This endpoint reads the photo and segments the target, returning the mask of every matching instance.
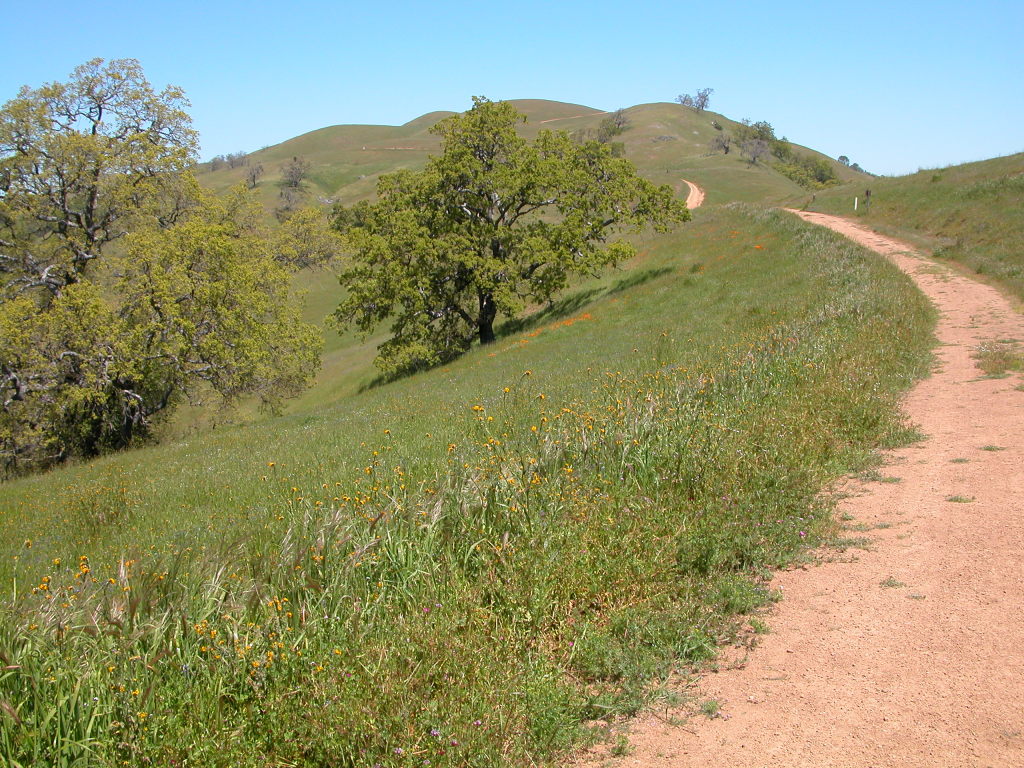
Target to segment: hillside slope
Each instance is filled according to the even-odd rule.
[[[929,312],[920,296],[889,265],[781,213],[738,204],[711,207],[675,234],[649,238],[634,265],[571,291],[546,311],[506,328],[498,342],[444,366],[325,405],[322,401],[286,417],[217,431],[11,482],[0,499],[0,585],[23,600],[0,614],[0,699],[15,716],[0,729],[0,756],[24,765],[184,762],[208,766],[409,764],[406,753],[439,767],[532,765],[585,738],[584,723],[642,707],[648,682],[705,657],[735,632],[736,615],[769,599],[758,577],[829,533],[831,512],[818,495],[824,483],[863,461],[870,447],[899,437],[898,394],[927,363]]]
[[[905,177],[872,179],[869,183],[860,180],[819,193],[809,210],[852,216],[870,226],[894,235],[912,234],[937,257],[955,261],[1007,288],[1019,299],[1024,299],[1024,152],[1013,155],[939,169],[923,170]],[[864,192],[871,189],[871,205],[864,207]],[[854,197],[859,197],[858,211],[853,211]]]
[[[625,154],[644,176],[657,183],[670,185],[684,199],[688,191],[683,178],[696,182],[707,191],[706,206],[736,201],[749,202],[803,204],[811,193],[762,162],[752,166],[736,152],[712,154],[708,148],[719,124],[725,132],[734,132],[739,124],[715,112],[699,112],[673,103],[642,104],[624,110],[629,126],[614,140],[623,142]],[[402,168],[421,169],[430,155],[439,152],[439,140],[428,129],[451,112],[433,112],[398,126],[347,125],[323,128],[251,154],[248,161],[266,169],[255,190],[269,212],[279,205],[281,165],[298,156],[311,163],[306,202],[350,204],[373,196],[379,176]],[[382,334],[363,341],[354,334],[339,335],[334,329],[327,328],[322,370],[315,386],[287,406],[292,412],[348,396],[371,383],[375,374],[371,364],[376,346],[386,338]],[[528,118],[520,130],[529,139],[543,130],[595,132],[607,113],[583,105],[525,98],[510,102]],[[297,278],[307,297],[306,320],[322,325],[340,300],[340,288],[330,272],[303,272]],[[246,167],[210,171],[208,166],[199,166],[199,182],[219,192],[245,180]],[[177,434],[209,418],[193,411],[176,421]],[[859,178],[863,175],[834,163],[838,175],[844,179]],[[800,154],[824,157],[806,148],[793,145]]]
[[[715,121],[728,133],[739,124],[715,112],[701,112],[672,103],[651,103],[624,109],[630,125],[616,140],[625,144],[625,154],[650,180],[679,186],[679,176],[688,176],[709,189],[709,203],[736,201],[763,202],[795,202],[809,193],[762,162],[752,166],[734,151],[727,155],[710,153],[709,145],[716,132]],[[282,165],[297,156],[311,163],[308,181],[309,199],[347,203],[373,196],[378,176],[402,168],[421,168],[429,155],[438,151],[440,142],[428,129],[451,112],[432,112],[399,126],[345,125],[322,128],[249,154],[249,163],[263,165],[264,173],[257,186],[258,193],[269,210],[277,205]],[[528,118],[521,132],[531,138],[541,130],[595,131],[607,113],[585,106],[545,100],[525,99],[510,102]],[[207,163],[198,167],[199,181],[217,192],[246,180],[246,167],[211,169]],[[863,176],[835,162],[836,173],[845,181]],[[799,153],[824,158],[813,150],[793,144]]]

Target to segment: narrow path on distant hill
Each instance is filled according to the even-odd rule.
[[[583,114],[558,118],[554,118],[538,121],[537,125],[553,122],[565,120],[575,119],[583,117],[588,117],[601,114],[609,114],[609,112],[594,112]]]
[[[704,190],[696,184],[690,181],[683,179],[684,183],[689,187],[689,192],[686,201],[687,208],[691,210],[701,206],[704,200],[705,196]]]
[[[910,275],[941,311],[937,370],[908,395],[904,409],[928,439],[886,455],[885,482],[849,481],[839,512],[872,540],[868,548],[827,555],[822,566],[779,573],[773,583],[786,596],[769,618],[770,631],[748,657],[735,648],[725,654],[735,665],[698,682],[696,703],[714,700],[721,706],[721,718],[694,715],[683,725],[669,725],[673,712],[648,715],[632,725],[629,736],[636,750],[627,757],[611,758],[607,750],[582,756],[587,765],[893,768],[932,766],[1024,766],[1024,441],[1024,392],[1017,389],[1021,378],[983,379],[971,356],[979,343],[999,339],[1024,340],[1024,320],[996,290],[942,268],[905,245],[838,217],[792,211],[805,220],[832,228],[887,256]]]

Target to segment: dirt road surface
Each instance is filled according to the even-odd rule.
[[[905,410],[928,438],[889,454],[880,474],[889,482],[850,481],[838,513],[871,540],[867,549],[849,549],[818,566],[779,573],[773,583],[785,596],[767,620],[771,630],[748,656],[733,648],[734,668],[705,676],[696,687],[695,704],[714,700],[722,707],[719,718],[684,712],[650,714],[633,723],[628,732],[634,752],[614,759],[607,747],[582,756],[579,765],[762,768],[897,768],[922,766],[1016,768],[1024,766],[1024,397],[1019,376],[985,379],[972,358],[972,350],[987,340],[1024,339],[1024,320],[996,290],[954,273],[914,253],[907,246],[837,217],[792,211],[804,219],[834,229],[887,256],[911,276],[941,311],[936,371],[907,395]]]
[[[704,201],[705,195],[704,190],[696,184],[690,181],[683,179],[684,183],[689,187],[689,192],[686,201],[687,208],[692,210],[702,205]]]

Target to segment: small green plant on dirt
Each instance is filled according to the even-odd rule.
[[[841,551],[852,548],[864,549],[868,549],[871,543],[871,539],[863,536],[857,537],[844,537],[840,536],[829,541],[828,545]]]
[[[955,503],[970,503],[974,501],[976,497],[970,496],[956,495],[952,495],[945,498],[947,501]]]
[[[721,705],[719,701],[715,699],[710,699],[700,704],[700,713],[710,719],[714,719],[721,716]]]
[[[990,378],[1004,378],[1012,371],[1016,372],[1024,371],[1024,351],[1015,340],[984,341],[975,351],[973,355],[979,367]]]
[[[1005,450],[1005,447],[990,444],[981,447],[981,450],[992,452],[1000,451]]]
[[[906,586],[904,582],[902,582],[891,576],[890,576],[880,582],[880,586],[883,588],[900,588]]]
[[[751,617],[749,621],[751,628],[755,634],[761,635],[770,633],[770,627],[762,620],[756,617]]]
[[[957,458],[951,459],[951,463],[958,464],[962,464],[967,463],[970,461],[968,458],[959,457]]]
[[[860,532],[866,532],[872,530],[879,530],[891,528],[893,523],[886,521],[875,523],[858,523],[848,528],[850,530]]]
[[[621,757],[629,755],[635,750],[632,744],[631,744],[627,735],[621,733],[617,735],[615,743],[611,749],[611,755],[615,757]]]

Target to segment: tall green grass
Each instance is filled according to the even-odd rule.
[[[826,485],[877,447],[903,439],[898,394],[927,369],[932,314],[922,297],[890,265],[828,232],[814,230],[783,214],[742,207],[707,213],[686,237],[656,241],[628,279],[597,285],[450,367],[355,395],[324,415],[300,414],[11,483],[3,506],[11,597],[0,621],[0,753],[10,765],[388,766],[536,764],[587,737],[585,722],[638,710],[651,681],[708,656],[735,628],[735,617],[768,599],[767,573],[818,541],[832,526]]]
[[[937,257],[955,261],[1005,287],[1019,299],[1024,298],[1024,153],[945,168],[925,170],[903,177],[865,181],[817,194],[811,209],[860,217],[865,223],[897,235],[909,231],[922,237]],[[870,207],[864,208],[864,191],[872,191]],[[853,196],[860,196],[858,212],[853,211]]]

